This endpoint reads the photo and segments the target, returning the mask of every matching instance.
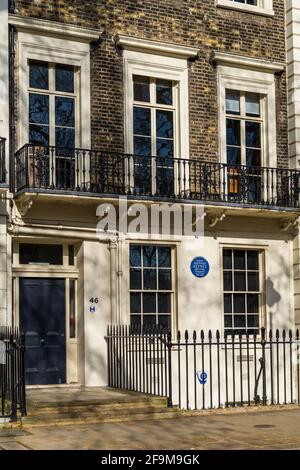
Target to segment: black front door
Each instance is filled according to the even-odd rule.
[[[65,383],[66,379],[66,349],[65,326],[65,279],[36,278],[20,278],[20,325],[21,331],[26,335],[26,384],[56,384]]]

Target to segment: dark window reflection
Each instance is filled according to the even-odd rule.
[[[44,62],[30,61],[29,72],[29,84],[30,88],[43,89],[48,89],[49,87],[49,69],[48,64]]]
[[[70,66],[62,65],[56,65],[55,70],[55,85],[56,91],[74,93],[74,67]]]
[[[172,82],[167,80],[157,80],[156,83],[156,102],[159,104],[171,105],[173,104],[172,91],[173,87],[172,86]]]
[[[29,123],[45,124],[49,124],[49,96],[35,93],[29,93]]]
[[[136,76],[133,77],[134,83],[134,99],[135,101],[148,102],[150,101],[150,81],[148,77]]]

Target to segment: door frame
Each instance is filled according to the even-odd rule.
[[[74,383],[79,384],[81,375],[79,366],[80,350],[80,337],[79,326],[81,323],[79,316],[78,285],[79,271],[76,265],[76,255],[75,257],[75,266],[66,266],[66,260],[68,257],[68,245],[73,243],[70,239],[67,244],[59,240],[47,240],[29,239],[23,240],[14,240],[13,251],[12,288],[13,315],[12,316],[13,326],[20,327],[20,278],[59,278],[65,280],[65,314],[66,354],[66,384]],[[64,265],[43,265],[33,264],[23,265],[19,264],[19,243],[59,244],[63,245],[63,251]],[[76,331],[75,338],[70,338],[70,302],[69,287],[71,279],[75,281],[75,301]]]

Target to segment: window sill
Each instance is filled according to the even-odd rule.
[[[243,12],[248,13],[264,16],[273,17],[275,12],[271,9],[266,8],[262,8],[255,6],[243,4],[236,3],[231,1],[232,0],[216,0],[216,6],[219,7]]]

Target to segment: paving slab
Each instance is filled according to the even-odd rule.
[[[84,450],[88,449],[103,450],[125,450],[129,449],[138,450],[187,450],[248,449],[252,450],[265,449],[286,449],[295,450],[300,448],[300,409],[286,409],[280,411],[266,412],[237,413],[224,415],[204,415],[178,418],[175,423],[172,419],[119,423],[108,423],[85,425],[61,426],[55,426],[40,428],[34,428],[24,431],[20,430],[16,436],[7,437],[7,431],[0,431],[0,447],[4,449],[10,446],[17,450],[22,448],[42,450]]]

